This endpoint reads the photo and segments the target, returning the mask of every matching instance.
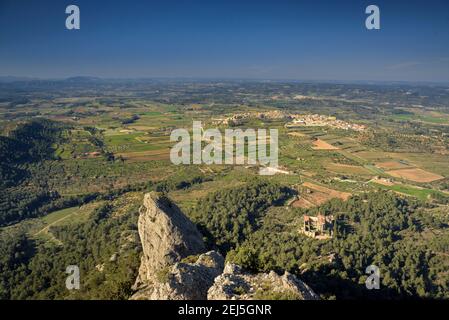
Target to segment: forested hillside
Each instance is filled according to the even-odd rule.
[[[348,201],[333,200],[319,207],[308,210],[286,207],[284,201],[292,195],[290,188],[258,178],[249,181],[237,189],[231,188],[214,192],[199,200],[189,215],[199,226],[211,249],[216,247],[225,255],[227,260],[238,264],[249,270],[260,272],[275,271],[279,272],[288,271],[297,275],[325,299],[382,298],[448,298],[449,279],[445,271],[449,266],[449,232],[444,213],[438,215],[438,207],[432,208],[419,201],[399,196],[387,191],[372,192],[351,197]],[[85,222],[74,223],[48,228],[56,242],[50,245],[42,243],[19,228],[2,230],[0,250],[1,254],[0,268],[1,274],[0,297],[4,299],[63,299],[79,298],[126,299],[132,294],[131,288],[139,263],[140,245],[137,239],[136,224],[140,201],[121,200],[126,206],[116,201],[127,198],[126,194],[112,197],[93,211]],[[318,212],[335,215],[336,221],[333,238],[328,240],[315,240],[299,233],[303,214],[317,214]],[[65,289],[65,267],[74,264],[80,266],[82,277],[82,287],[80,291],[70,292]],[[366,275],[365,268],[370,265],[379,266],[381,274],[381,289],[369,291],[365,286]],[[155,184],[154,189],[163,186]]]
[[[0,193],[0,226],[16,222],[28,217],[32,217],[38,215],[42,206],[48,204],[57,197],[57,193],[50,191],[47,186],[46,180],[37,180],[28,172],[31,166],[37,167],[41,166],[44,160],[55,159],[53,145],[63,139],[62,134],[65,125],[48,120],[40,119],[21,124],[6,137],[0,135],[0,188],[4,191]]]
[[[211,194],[199,202],[195,209],[191,214],[195,222],[199,224],[202,231],[209,236],[209,240],[220,248],[223,253],[225,253],[243,241],[260,226],[261,220],[269,206],[280,204],[288,198],[293,192],[287,187],[282,187],[276,184],[258,180],[250,182],[241,188],[233,189],[235,188],[225,189]]]
[[[140,244],[138,240],[136,223],[138,214],[138,203],[123,210],[120,206],[113,203],[102,205],[94,211],[86,222],[55,227],[49,229],[59,244],[40,244],[33,238],[19,230],[13,231],[4,231],[0,233],[0,299],[127,299],[131,293],[131,287],[134,281],[139,263]],[[66,267],[74,264],[80,268],[81,290],[68,291],[65,286]]]
[[[315,290],[326,297],[347,298],[398,298],[417,297],[448,298],[449,286],[449,278],[443,270],[449,266],[449,235],[447,221],[442,217],[435,217],[424,211],[420,204],[410,199],[406,199],[387,192],[377,192],[353,197],[346,202],[334,200],[315,210],[327,214],[333,214],[337,217],[336,234],[333,239],[324,241],[314,240],[298,234],[299,223],[289,227],[287,221],[296,219],[303,214],[301,210],[289,213],[281,218],[277,215],[267,215],[261,228],[253,234],[241,245],[229,253],[228,259],[254,271],[285,270],[298,274]],[[381,289],[369,291],[365,287],[365,268],[370,265],[377,265],[381,270]]]

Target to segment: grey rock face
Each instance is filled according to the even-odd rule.
[[[233,264],[227,263],[222,274],[215,279],[213,286],[208,291],[207,299],[212,300],[242,300],[265,299],[284,299],[307,300],[317,300],[319,298],[310,287],[293,275],[287,272],[280,276],[273,272],[267,273],[251,274],[244,271],[238,266]]]
[[[165,198],[156,193],[145,194],[143,205],[140,210],[140,215],[138,221],[138,228],[143,250],[140,269],[134,288],[136,292],[131,299],[206,299],[208,288],[212,285],[214,278],[220,274],[223,268],[224,258],[214,251],[203,254],[197,255],[206,251],[202,238],[196,227],[180,210],[177,206]],[[182,261],[188,257],[190,261]]]
[[[224,258],[218,253],[214,251],[210,251],[197,257],[188,257],[191,259],[196,258],[196,261],[191,263],[182,261],[177,263],[158,274],[155,280],[146,288],[136,293],[132,298],[139,300],[143,299],[158,300],[206,300],[208,290],[213,283],[215,278],[222,273],[224,262]]]
[[[135,290],[153,280],[156,272],[179,261],[183,258],[192,255],[200,253],[205,251],[202,236],[198,231],[194,224],[183,214],[177,206],[165,198],[156,193],[152,192],[145,195],[143,205],[140,209],[140,215],[138,221],[138,229],[143,251],[139,275],[136,281]]]
[[[242,270],[238,265],[228,264],[224,268],[224,258],[215,251],[205,252],[205,247],[201,235],[195,226],[180,210],[177,206],[165,198],[156,193],[150,193],[145,195],[138,222],[138,229],[143,251],[139,273],[133,289],[137,292],[130,298],[136,300],[200,300],[211,299],[215,300],[238,299],[244,300],[257,299],[298,299],[303,300],[318,299],[317,295],[304,283],[291,274],[285,273],[282,277],[273,272],[267,273],[251,274]]]

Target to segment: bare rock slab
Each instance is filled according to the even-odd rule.
[[[207,300],[318,300],[319,298],[309,286],[300,280],[294,275],[286,272],[281,276],[272,271],[269,273],[263,273],[253,274],[243,271],[238,265],[227,263],[222,274],[215,279],[213,286],[208,291]]]

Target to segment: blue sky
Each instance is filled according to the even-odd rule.
[[[159,1],[41,0],[0,0],[0,76],[65,77],[83,75],[120,78],[149,77],[247,78],[268,79],[331,80],[393,80],[416,81],[449,81],[449,1],[442,0],[412,1],[359,1],[320,1],[292,1],[234,0],[183,1],[163,0]],[[365,27],[365,8],[371,4],[379,5],[381,12],[381,30],[368,31]],[[81,13],[81,30],[65,30],[65,7],[70,4],[79,5]]]

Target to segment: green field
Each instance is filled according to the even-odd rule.
[[[430,123],[437,124],[449,124],[449,117],[443,115],[440,117],[428,115],[407,114],[396,114],[398,115],[393,115],[388,118],[390,118],[395,120],[408,121],[417,121]]]
[[[395,191],[396,192],[414,197],[418,198],[420,200],[425,201],[432,197],[432,195],[437,195],[446,196],[447,198],[448,195],[436,190],[415,187],[411,186],[403,185],[399,185],[387,186],[375,183],[370,183],[373,185],[382,189]]]
[[[93,203],[79,207],[73,207],[53,212],[43,217],[38,219],[39,229],[33,228],[28,232],[32,237],[43,240],[49,240],[53,242],[60,243],[51,233],[49,228],[52,226],[56,226],[67,225],[85,222],[94,209],[99,206],[102,202],[96,202],[98,203]]]

